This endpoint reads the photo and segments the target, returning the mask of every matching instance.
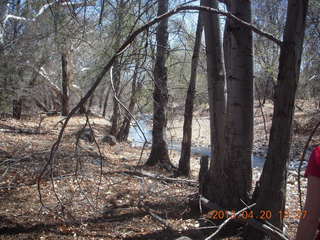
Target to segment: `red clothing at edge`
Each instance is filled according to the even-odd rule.
[[[305,177],[312,176],[319,177],[320,179],[320,147],[316,147],[312,152],[312,153],[309,160],[305,173]],[[318,226],[318,232],[317,236],[315,240],[320,240],[320,223]]]

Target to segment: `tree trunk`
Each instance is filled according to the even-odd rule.
[[[167,78],[167,69],[165,65],[166,64],[168,43],[168,19],[166,18],[159,23],[156,34],[157,46],[156,60],[154,70],[154,82],[153,105],[153,120],[152,143],[152,147],[150,155],[146,163],[146,165],[152,166],[158,164],[167,169],[168,170],[172,170],[172,165],[170,161],[168,152],[167,145],[165,138],[166,124],[166,111],[168,99]],[[158,16],[159,16],[168,11],[168,0],[158,0]]]
[[[220,205],[229,209],[239,209],[243,207],[243,202],[250,202],[249,193],[251,189],[252,179],[252,166],[251,159],[253,139],[253,55],[252,32],[250,28],[241,25],[233,20],[229,19],[225,38],[227,47],[226,51],[228,69],[227,70],[227,110],[225,134],[225,143],[226,149],[222,172],[223,178],[220,180],[226,180],[223,186],[224,189]],[[251,2],[246,0],[230,1],[230,12],[247,22],[251,23]]]
[[[105,117],[106,113],[107,106],[109,97],[111,91],[111,87],[110,85],[107,91],[106,96],[104,101],[103,110],[102,116]]]
[[[67,116],[69,112],[69,85],[68,66],[68,62],[67,55],[64,51],[61,55],[62,73],[62,108],[61,112],[62,116]]]
[[[112,75],[114,87],[114,95],[115,95],[113,99],[113,113],[111,122],[112,122],[111,128],[110,130],[110,134],[116,137],[119,130],[119,125],[118,127],[120,115],[120,109],[118,101],[117,101],[115,96],[119,97],[118,96],[120,85],[120,78],[121,74],[120,65],[118,58],[116,58],[116,59],[113,66],[113,71]]]
[[[201,18],[201,13],[199,13],[198,18],[195,43],[193,53],[191,67],[191,75],[185,103],[184,121],[183,130],[183,138],[181,146],[181,156],[179,162],[178,173],[179,175],[190,176],[190,157],[191,153],[192,131],[193,107],[194,104],[195,90],[197,75],[197,70],[199,58],[199,53],[200,49],[203,26]]]
[[[224,134],[225,124],[225,109],[226,105],[225,92],[226,79],[225,78],[225,71],[222,53],[222,45],[221,41],[219,17],[215,14],[203,13],[205,35],[206,45],[207,65],[208,97],[209,96],[210,125],[211,145],[211,153],[212,155],[210,164],[208,180],[203,193],[206,197],[214,202],[218,201],[224,207],[224,199],[230,194],[228,189],[223,186],[227,180],[223,174],[225,147],[225,138]],[[200,4],[214,8],[218,7],[217,1],[206,0],[202,0]]]
[[[277,85],[275,91],[275,95],[274,110],[267,157],[260,180],[260,189],[257,202],[256,211],[267,209],[272,212],[272,217],[269,221],[277,227],[282,228],[283,224],[283,220],[280,216],[279,212],[284,210],[285,206],[286,189],[287,167],[291,142],[292,124],[292,120],[294,112],[295,99],[295,95],[299,79],[301,60],[303,45],[306,17],[308,5],[308,0],[289,0],[288,3],[287,17],[282,46],[280,52],[279,71]],[[250,239],[263,239],[260,233],[251,233]]]
[[[0,21],[1,25],[0,30],[0,53],[4,52],[3,51],[3,47],[5,40],[5,25],[4,27],[3,22],[7,14],[7,8],[8,0],[4,0],[0,1]]]
[[[88,110],[90,110],[93,105],[94,99],[94,95],[93,93],[89,100],[88,106]]]
[[[13,118],[18,119],[18,120],[21,119],[22,109],[22,100],[21,98],[17,100],[13,100],[13,108],[12,115],[13,113]]]

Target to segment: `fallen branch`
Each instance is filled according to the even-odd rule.
[[[2,124],[0,124],[0,129],[4,129],[3,133],[4,132],[9,133],[28,134],[45,134],[49,132],[40,132],[40,131],[39,127],[37,130],[32,129],[18,128]]]
[[[123,171],[122,173],[130,175],[132,175],[140,177],[146,177],[157,180],[173,183],[179,183],[186,184],[192,186],[198,186],[198,182],[193,180],[176,178],[172,178],[160,175],[158,175],[144,171]]]

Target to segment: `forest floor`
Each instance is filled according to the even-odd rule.
[[[108,122],[102,118],[91,116],[90,122],[96,134],[97,144],[81,140],[77,143],[77,131],[85,125],[87,119],[83,116],[75,116],[69,123],[53,162],[48,162],[51,147],[57,139],[61,126],[58,122],[63,118],[59,116],[47,117],[42,120],[39,134],[39,117],[27,117],[19,121],[8,118],[0,121],[0,239],[169,239],[173,239],[179,236],[186,235],[194,239],[203,239],[204,233],[199,230],[199,218],[203,217],[189,203],[198,191],[197,178],[199,167],[199,155],[192,156],[192,175],[191,179],[173,178],[161,169],[141,167],[148,156],[150,149],[133,148],[127,142],[111,146],[101,141]],[[297,159],[301,156],[304,145],[320,114],[309,102],[299,102],[296,114],[291,159]],[[289,215],[285,219],[285,231],[292,239],[298,223],[299,197],[297,186],[297,172],[290,169],[288,178],[287,193],[287,208]],[[205,108],[195,114],[196,120],[194,124],[194,144],[208,146],[208,113]],[[268,147],[260,107],[255,110],[255,134],[254,153],[264,156]],[[182,139],[179,130],[181,119],[175,119],[169,127],[174,140]],[[267,131],[271,123],[272,106],[269,102],[263,109]],[[170,156],[174,164],[177,165],[180,153],[170,150]],[[254,178],[253,185],[261,173],[261,169],[253,169]],[[319,142],[319,134],[315,135],[310,148]],[[302,179],[302,194],[304,197],[306,181]],[[38,178],[41,173],[43,178]]]

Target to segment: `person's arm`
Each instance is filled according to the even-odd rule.
[[[320,210],[320,178],[315,176],[308,176],[307,195],[306,197],[305,208],[304,208],[307,212],[306,216],[300,220],[296,237],[296,240],[313,240],[315,236],[318,224],[319,224]]]

